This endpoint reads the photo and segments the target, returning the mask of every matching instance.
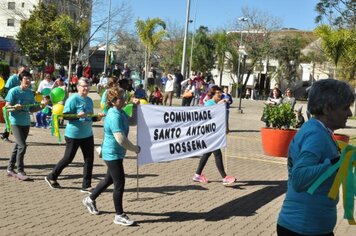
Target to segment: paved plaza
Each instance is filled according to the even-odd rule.
[[[286,190],[287,170],[285,158],[275,158],[264,156],[261,145],[260,130],[264,125],[260,120],[263,105],[263,101],[242,100],[243,114],[239,113],[236,107],[238,103],[236,99],[230,113],[230,127],[232,131],[227,137],[227,147],[223,151],[228,175],[233,175],[238,179],[237,183],[229,188],[223,186],[213,157],[209,160],[204,172],[212,183],[206,184],[193,183],[192,178],[199,161],[197,157],[164,163],[150,164],[139,167],[139,191],[137,195],[136,162],[135,155],[130,151],[124,163],[126,174],[126,188],[124,196],[124,208],[130,218],[136,220],[138,224],[132,227],[126,227],[113,224],[114,210],[112,199],[112,187],[97,199],[97,207],[103,213],[91,216],[81,202],[86,195],[80,192],[83,168],[83,159],[80,150],[72,164],[64,170],[58,181],[63,189],[56,190],[50,189],[44,179],[64,153],[64,142],[58,144],[57,139],[51,136],[49,129],[31,128],[25,160],[26,171],[34,181],[24,182],[5,176],[7,163],[14,144],[0,141],[0,235],[47,235],[87,235],[216,235],[276,235],[276,221]],[[338,219],[335,234],[339,236],[349,236],[356,235],[356,226],[350,226],[343,218],[342,204],[338,204]],[[96,153],[93,173],[93,187],[101,180],[106,172],[106,166]],[[100,145],[103,137],[102,122],[94,125],[94,138],[96,146]],[[338,133],[356,134],[356,120],[348,122],[348,128]],[[136,127],[130,127],[130,139],[136,141]],[[4,130],[5,124],[1,123],[0,130]],[[175,100],[175,105],[181,101]],[[302,105],[298,102],[296,108]]]

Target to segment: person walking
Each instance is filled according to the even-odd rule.
[[[227,85],[223,90],[224,92],[222,96],[222,100],[223,99],[225,100],[226,108],[226,133],[228,134],[230,132],[229,125],[229,121],[230,107],[233,102],[233,100],[231,94],[229,94]]]
[[[11,111],[9,114],[9,120],[10,118],[12,132],[15,138],[16,143],[12,152],[7,169],[7,176],[15,176],[20,179],[24,180],[28,178],[26,173],[24,170],[24,158],[26,151],[27,147],[26,140],[28,136],[30,128],[31,121],[30,116],[30,112],[35,112],[41,109],[40,105],[32,107],[26,106],[25,105],[35,104],[35,101],[33,93],[30,88],[31,82],[31,75],[28,71],[23,71],[18,76],[20,83],[20,85],[13,88],[9,91],[5,99],[6,103],[5,106],[13,106],[15,110]],[[15,171],[15,164],[17,167],[17,174]]]
[[[315,235],[334,236],[333,231],[337,221],[337,208],[338,198],[335,200],[329,198],[328,195],[336,176],[336,172],[328,178],[315,190],[314,194],[309,194],[307,191],[312,184],[333,165],[339,161],[340,157],[340,151],[336,142],[333,137],[334,130],[341,128],[345,128],[348,117],[353,116],[350,107],[355,100],[355,95],[352,88],[345,82],[333,79],[324,79],[316,82],[311,87],[308,98],[308,110],[314,116],[303,125],[294,137],[289,146],[288,159],[287,163],[288,173],[287,191],[285,197],[278,219],[277,226],[277,235],[282,236],[307,235]]]
[[[57,180],[61,173],[73,160],[79,147],[81,148],[84,158],[84,166],[82,187],[80,192],[90,192],[91,188],[92,173],[94,157],[94,141],[92,127],[93,121],[99,121],[104,114],[98,114],[101,116],[95,117],[87,117],[87,115],[93,114],[93,100],[88,96],[89,90],[89,80],[83,77],[79,79],[77,87],[78,93],[74,94],[68,98],[65,104],[63,114],[77,114],[77,118],[65,118],[69,121],[67,125],[66,124],[65,135],[66,146],[64,156],[56,165],[50,174],[44,178],[45,180],[51,188],[56,189],[61,187]]]
[[[96,207],[96,200],[110,185],[114,184],[113,198],[116,214],[113,223],[126,226],[133,225],[135,222],[129,219],[129,217],[123,212],[123,196],[125,185],[125,174],[123,164],[124,159],[126,154],[126,150],[134,151],[136,154],[140,152],[140,147],[133,144],[127,137],[129,130],[128,117],[122,109],[125,105],[125,91],[118,87],[113,87],[107,91],[107,105],[109,108],[105,121],[104,128],[104,141],[102,149],[102,158],[105,162],[107,166],[107,173],[105,177],[94,189],[90,195],[83,199],[83,205],[88,209],[89,213],[96,215],[100,213]]]
[[[194,173],[193,180],[195,182],[206,183],[210,182],[208,180],[202,172],[208,160],[212,153],[214,154],[215,158],[215,162],[218,170],[222,178],[222,181],[223,185],[229,185],[235,182],[236,182],[236,178],[232,176],[228,176],[225,171],[224,168],[221,149],[218,149],[211,152],[205,153],[201,158],[197,169],[195,175]],[[214,86],[210,89],[209,94],[211,95],[212,99],[208,100],[204,105],[205,106],[211,106],[220,103],[225,103],[226,101],[225,100],[221,100],[222,94],[222,90],[219,86]]]

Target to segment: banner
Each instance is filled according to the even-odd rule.
[[[138,164],[141,165],[150,163],[163,162],[201,155],[210,151],[213,151],[226,146],[226,126],[225,122],[226,110],[225,104],[218,104],[218,105],[203,107],[171,107],[152,105],[139,105],[137,111],[137,130],[138,134],[137,143],[141,147],[141,151],[138,155]]]

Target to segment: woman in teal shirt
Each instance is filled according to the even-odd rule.
[[[26,140],[28,136],[30,128],[31,119],[30,118],[30,112],[34,112],[40,110],[41,106],[27,107],[23,105],[29,105],[35,103],[34,95],[30,88],[31,82],[31,75],[28,71],[24,71],[19,74],[20,85],[10,89],[5,99],[6,101],[6,106],[12,106],[16,109],[10,112],[9,117],[11,123],[12,131],[16,140],[16,144],[12,153],[7,169],[7,176],[16,176],[21,179],[27,179],[27,176],[24,170],[24,156],[26,152]],[[14,172],[15,164],[17,165],[17,169],[18,173]]]
[[[122,202],[125,184],[125,176],[123,164],[123,160],[126,154],[126,150],[130,150],[139,153],[140,147],[131,143],[127,137],[129,130],[128,117],[122,109],[125,104],[125,91],[118,87],[114,87],[107,90],[107,106],[109,108],[104,125],[104,142],[102,148],[102,157],[108,168],[106,176],[95,188],[89,196],[83,199],[83,203],[91,214],[99,214],[99,212],[96,208],[96,204],[95,202],[96,198],[112,184],[114,183],[113,198],[116,214],[113,223],[127,226],[132,225],[136,222],[130,220],[123,210]]]
[[[336,209],[337,201],[328,198],[328,193],[335,178],[335,174],[330,177],[317,188],[313,195],[307,193],[308,188],[330,167],[339,160],[339,155],[337,144],[334,140],[332,134],[336,129],[345,128],[347,119],[352,113],[349,106],[354,102],[355,96],[351,88],[347,83],[333,79],[324,79],[314,83],[309,93],[308,102],[308,109],[314,117],[304,124],[293,139],[289,147],[288,162],[288,188],[277,223],[277,233],[279,236],[308,235],[319,235],[332,236],[336,221]]]

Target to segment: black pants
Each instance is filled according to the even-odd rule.
[[[188,97],[190,98],[184,97],[182,99],[182,106],[190,106],[191,102],[193,98],[194,97]]]
[[[306,236],[308,235],[299,234],[293,231],[287,229],[277,224],[277,235],[280,236]],[[334,236],[334,233],[332,232],[330,233],[318,235],[319,236]]]
[[[108,168],[107,173],[104,179],[100,181],[100,182],[95,188],[92,193],[91,192],[90,198],[95,201],[96,198],[111,185],[114,184],[113,197],[114,204],[116,213],[117,215],[121,215],[123,212],[123,196],[125,184],[125,176],[123,164],[123,159],[118,159],[120,160],[106,161],[105,162]]]
[[[83,177],[82,188],[86,188],[91,187],[92,171],[93,167],[94,155],[94,140],[92,135],[91,137],[80,139],[74,139],[65,137],[66,143],[66,147],[65,152],[63,157],[57,164],[52,171],[47,177],[52,180],[56,180],[63,170],[65,168],[72,162],[74,158],[79,147],[80,147],[84,157],[84,162]]]
[[[3,133],[1,137],[2,139],[9,138],[9,133],[6,128],[5,128]]]
[[[224,177],[225,179],[226,175],[222,159],[222,153],[220,149],[219,149],[212,152],[207,152],[209,153],[204,154],[200,160],[196,173],[197,174],[201,175],[202,172],[211,154],[213,153],[215,157],[215,162],[219,172],[223,179]]]
[[[8,169],[14,169],[16,162],[18,172],[23,172],[24,170],[24,157],[27,149],[26,140],[28,136],[30,128],[30,126],[24,126],[12,125],[12,132],[15,138],[16,143],[11,155],[10,160],[8,165]]]

